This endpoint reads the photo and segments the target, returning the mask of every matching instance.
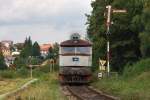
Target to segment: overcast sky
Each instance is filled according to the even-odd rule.
[[[92,0],[0,0],[0,40],[12,40],[15,42],[22,42],[25,40],[26,36],[31,36],[32,40],[35,41],[35,40],[39,42],[40,43],[48,43],[59,42],[69,38],[70,34],[74,32],[77,32],[82,34],[83,36],[86,32],[86,25],[85,27],[86,20],[85,13],[90,14],[91,8],[90,4]]]

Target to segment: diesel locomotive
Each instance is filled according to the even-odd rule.
[[[86,40],[80,39],[80,35],[78,33],[74,33],[71,37],[71,39],[69,40],[64,41],[60,43],[59,50],[59,79],[60,83],[89,83],[91,79],[92,73],[91,74],[92,57],[92,43],[90,41]]]

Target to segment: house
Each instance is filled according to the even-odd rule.
[[[11,51],[9,47],[6,47],[2,45],[1,47],[1,51],[2,51],[4,57],[11,56]]]
[[[1,40],[0,47],[4,57],[11,56],[11,49],[13,46],[13,41],[9,40],[3,40],[2,42]]]
[[[5,47],[9,48],[13,46],[13,41],[9,40],[3,40],[2,42],[1,40],[1,45],[5,46]]]
[[[39,46],[41,47],[40,48],[41,56],[45,58],[48,54],[50,46],[51,47],[53,46],[50,44],[43,44]]]
[[[5,56],[5,64],[9,67],[14,63],[15,57],[11,56],[7,56],[6,58]]]
[[[11,55],[15,57],[15,56],[19,56],[20,55],[20,51],[16,48],[14,48],[14,49],[11,54]]]
[[[5,62],[8,67],[10,67],[11,64],[13,64],[15,57],[12,56],[12,55],[13,41],[9,40],[3,40],[5,41],[1,41],[0,44],[0,49],[4,57]]]

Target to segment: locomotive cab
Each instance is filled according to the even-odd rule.
[[[77,34],[76,34],[72,36],[70,40],[65,41],[60,44],[59,51],[59,67],[60,65],[59,72],[59,79],[61,83],[89,83],[91,75],[91,68],[90,68],[92,64],[92,45],[89,41],[80,39],[79,35]]]

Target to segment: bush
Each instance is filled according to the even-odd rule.
[[[24,78],[29,77],[30,73],[29,75],[29,70],[27,68],[23,67],[19,69],[17,69],[18,78],[19,77],[23,77]]]
[[[5,71],[0,71],[0,77],[3,78],[10,78],[11,79],[17,77],[17,75],[16,71],[10,70],[3,70]]]
[[[22,68],[15,70],[8,70],[0,71],[0,77],[3,78],[10,78],[8,79],[23,77],[21,78],[25,78],[29,77],[30,74],[28,69],[23,67]]]
[[[30,76],[30,69],[24,66],[23,66],[19,68],[16,69],[18,70],[6,70],[0,71],[0,78],[11,78],[9,79],[14,78],[29,78]],[[49,65],[45,65],[47,66],[36,67],[38,68],[33,68],[32,72],[33,70],[32,74],[33,72],[33,77],[40,77],[44,75],[45,74],[50,73],[50,69]],[[58,70],[58,66],[54,66],[54,69],[55,71]]]
[[[33,72],[33,77],[40,77],[44,75],[42,74],[46,74],[38,69],[34,69]]]
[[[25,58],[17,57],[14,62],[14,63],[18,70],[19,69],[23,67],[26,67],[27,59],[28,58]]]
[[[123,76],[130,77],[131,76],[135,76],[141,74],[143,72],[145,72],[150,71],[150,58],[146,59],[142,59],[142,60],[138,62],[133,65],[129,65],[125,66],[125,67],[124,71]]]

